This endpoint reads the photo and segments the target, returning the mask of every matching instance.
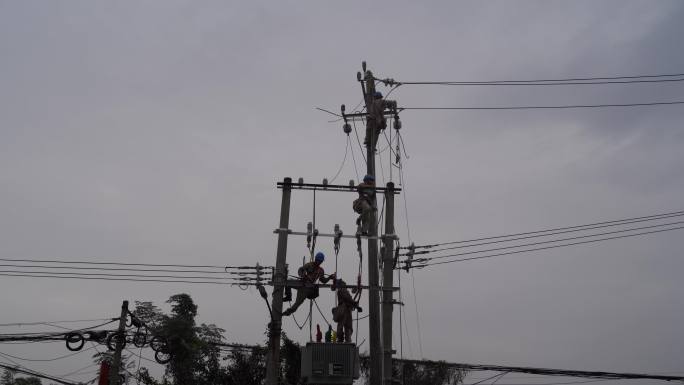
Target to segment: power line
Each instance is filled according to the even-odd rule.
[[[684,101],[672,101],[668,102],[655,102],[637,103],[615,104],[571,105],[539,106],[502,106],[480,107],[402,107],[397,109],[401,111],[408,110],[518,110],[541,109],[572,109],[595,108],[626,107],[635,107],[656,106],[675,105],[684,104]]]
[[[53,358],[49,359],[32,359],[15,356],[7,353],[0,352],[0,355],[7,356],[23,361],[36,362],[51,362],[77,355],[78,354],[94,349],[94,346],[89,348],[81,350],[76,352]]]
[[[254,269],[256,266],[227,266],[205,265],[195,265],[173,264],[161,264],[139,263],[108,262],[79,261],[69,260],[47,260],[25,259],[16,259],[0,258],[0,261],[13,262],[30,262],[47,263],[70,264],[99,265],[131,266],[161,267],[199,268],[207,268],[230,269]]]
[[[218,271],[188,270],[158,269],[125,268],[99,267],[62,266],[30,265],[6,264],[0,264],[0,266],[5,267],[32,268],[68,269],[71,270],[84,270],[107,271],[124,271],[147,272],[160,272],[183,273],[194,273],[213,274],[236,275],[242,276],[257,275],[261,273],[257,272],[240,272]]]
[[[66,276],[60,276],[48,275],[51,273],[44,273],[43,275],[27,274],[10,274],[0,273],[0,276],[30,277],[39,278],[51,278],[72,279],[93,280],[116,281],[145,282],[168,283],[177,283],[200,284],[232,285],[237,285],[248,286],[257,285],[254,283],[242,282],[238,283],[207,281],[170,280],[144,279],[109,278],[101,277],[88,277]]]
[[[131,274],[120,274],[98,273],[59,272],[49,271],[33,271],[11,270],[0,270],[0,273],[10,273],[45,274],[63,275],[86,276],[118,277],[150,278],[160,278],[183,279],[213,279],[228,282],[256,281],[258,278],[248,277],[239,278],[223,277],[190,276],[159,275]]]
[[[502,235],[476,238],[467,240],[445,242],[432,244],[414,246],[415,249],[424,248],[429,248],[446,245],[476,242],[486,240],[506,238],[532,234],[536,234],[559,231],[562,230],[577,229],[606,224],[623,224],[622,222],[630,223],[635,222],[639,222],[642,220],[653,220],[679,216],[684,215],[684,211],[675,211],[663,213],[622,219],[597,222],[581,225],[577,225],[561,227],[539,230]],[[409,249],[409,247],[399,247],[402,249]]]
[[[0,362],[0,368],[3,368],[12,371],[20,372],[25,374],[29,374],[29,375],[46,379],[65,385],[80,385],[76,383],[68,381],[62,378],[52,376],[39,372],[18,366],[14,367],[9,365],[1,364]]]
[[[32,332],[28,333],[4,333],[0,334],[0,336],[20,336],[35,335],[58,336],[62,336],[68,333],[64,332]],[[107,325],[120,320],[117,318],[108,318],[106,322],[91,326],[77,329],[70,329],[58,327],[62,329],[68,330],[68,332],[76,332],[87,331]]]
[[[100,318],[98,319],[94,319],[72,320],[48,321],[28,322],[22,322],[10,323],[0,324],[0,327],[9,326],[25,326],[40,325],[44,325],[64,323],[92,322],[110,320],[113,318]]]
[[[594,77],[557,78],[547,79],[511,80],[496,80],[474,81],[396,81],[393,79],[376,79],[388,85],[468,85],[500,85],[538,83],[548,84],[549,83],[558,83],[565,84],[573,82],[600,82],[604,81],[608,82],[613,81],[641,82],[676,81],[682,81],[683,79],[670,79],[684,77],[684,73],[678,73],[674,74],[665,74],[645,75],[623,76]],[[664,79],[656,79],[658,78],[666,78]]]
[[[433,253],[441,251],[460,249],[487,245],[517,241],[525,239],[548,237],[554,235],[572,233],[583,231],[599,229],[609,227],[623,226],[629,224],[648,221],[652,221],[652,219],[645,219],[643,220],[630,222],[626,222],[618,224],[598,226],[572,230],[553,232],[545,234],[529,235],[524,237],[520,237],[500,240],[476,243],[465,245],[446,247],[438,249],[431,249],[415,252],[411,255],[417,255]],[[577,239],[575,238],[562,238],[551,242],[557,242],[570,239]],[[670,218],[683,215],[683,214],[667,217],[657,218],[659,219]],[[599,235],[610,234],[610,232],[606,233],[600,233],[588,236],[595,236]],[[641,228],[632,228],[634,229],[621,230],[623,231],[636,230]],[[664,224],[656,225],[657,226],[663,226],[668,224]],[[408,255],[411,253],[403,253],[402,255]],[[509,246],[512,247],[520,247],[518,246]]]
[[[420,268],[428,266],[446,264],[450,263],[489,258],[506,255],[551,249],[569,246],[599,242],[609,240],[619,239],[637,236],[671,231],[680,229],[684,229],[684,227],[674,227],[676,228],[665,229],[639,233],[605,238],[600,239],[575,242],[566,244],[549,246],[524,250],[514,251],[494,254],[490,255],[473,257],[460,259],[422,264],[410,266],[416,268]]]
[[[680,82],[684,81],[684,77],[675,79],[624,80],[608,81],[560,81],[556,82],[546,81],[535,82],[523,81],[511,81],[489,82],[466,81],[450,82],[406,82],[400,84],[402,85],[429,85],[452,86],[549,86],[572,85],[598,85],[621,84],[648,83],[657,83]]]
[[[558,369],[527,367],[520,367],[482,364],[452,363],[442,361],[414,360],[403,359],[397,361],[404,364],[407,363],[416,365],[432,364],[470,371],[486,371],[512,373],[525,373],[538,375],[564,377],[573,377],[593,379],[647,379],[667,381],[684,381],[684,376],[674,376],[653,374],[631,373],[622,373],[602,371],[585,371],[562,369]],[[367,357],[362,357],[362,359],[367,359]]]
[[[419,255],[442,251],[473,247],[485,245],[510,242],[520,240],[544,237],[575,232],[579,232],[596,229],[608,227],[625,226],[623,225],[663,219],[675,217],[684,215],[684,214],[670,216],[653,219],[648,219],[605,225],[569,230],[533,235],[500,240],[476,243],[466,245],[454,246],[436,249],[431,249],[415,252],[411,255]],[[610,233],[599,233],[589,236],[595,236]],[[573,238],[558,239],[557,241],[568,240]],[[668,224],[661,224],[655,226],[663,226]],[[408,255],[411,253],[403,253],[402,255]],[[638,227],[630,230],[639,229]],[[630,231],[628,230],[622,230],[625,231]]]
[[[347,156],[348,152],[351,142],[351,139],[348,135],[347,138],[345,149],[345,153],[341,164],[337,172],[333,178],[329,181],[331,185],[334,181],[339,175],[343,168],[346,161]]]
[[[503,373],[497,373],[496,375],[492,376],[486,378],[469,385],[476,385],[489,380],[497,378],[495,379],[499,380],[497,379],[500,378],[507,373],[505,372]]]
[[[552,240],[528,243],[524,244],[508,246],[496,248],[472,251],[446,255],[424,258],[418,258],[412,260],[415,262],[421,262],[438,259],[448,258],[458,256],[489,252],[537,245],[544,244],[553,243],[571,240],[582,239],[606,235],[614,234],[660,227],[676,225],[684,223],[684,221],[678,221],[669,223],[625,229],[607,232],[584,235],[580,236],[563,238]]]

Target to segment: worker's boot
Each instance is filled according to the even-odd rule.
[[[292,288],[288,287],[285,290],[285,294],[283,297],[283,302],[290,302],[292,299]]]

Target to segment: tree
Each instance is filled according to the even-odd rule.
[[[162,326],[163,332],[167,339],[168,351],[172,357],[167,367],[167,371],[172,377],[176,385],[199,385],[198,379],[194,375],[197,371],[197,365],[200,360],[200,342],[196,331],[194,319],[197,313],[197,307],[189,295],[185,294],[179,294],[169,297],[171,298],[166,302],[171,304],[171,315],[164,318]]]
[[[403,385],[453,385],[462,383],[467,373],[465,370],[452,367],[441,361],[432,361],[428,360],[405,362],[394,360],[393,365],[393,373],[394,377],[400,380]],[[369,361],[368,356],[361,357],[361,371],[366,379],[369,369]]]
[[[136,308],[132,313],[147,325],[152,335],[164,337],[167,342],[165,351],[171,355],[171,361],[167,364],[164,377],[160,380],[152,378],[145,367],[138,368],[137,377],[141,383],[147,385],[261,385],[266,377],[265,358],[266,349],[260,346],[256,346],[249,349],[234,349],[227,355],[221,349],[225,331],[213,324],[202,324],[197,326],[195,320],[199,308],[188,294],[178,294],[170,297],[167,303],[171,304],[171,312],[167,315],[151,302],[136,302]],[[300,351],[298,345],[283,335],[283,354],[281,354],[282,377],[286,384],[295,384],[299,383]]]
[[[5,369],[3,372],[2,376],[0,376],[0,385],[13,385],[14,379],[14,374],[12,371]]]
[[[40,379],[36,377],[24,377],[22,378],[16,378],[13,385],[42,385],[42,384]]]

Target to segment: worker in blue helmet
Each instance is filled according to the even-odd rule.
[[[297,289],[297,295],[294,303],[286,310],[281,315],[286,316],[293,314],[306,299],[314,299],[318,297],[319,288],[315,285],[319,281],[326,284],[331,279],[335,279],[335,274],[326,277],[323,269],[321,265],[325,259],[324,253],[320,252],[315,254],[314,260],[305,264],[298,269],[298,275],[303,285]],[[291,298],[291,288],[286,288],[286,297],[289,290]]]
[[[388,126],[384,115],[385,109],[390,107],[394,104],[385,100],[381,92],[375,91],[373,94],[373,99],[369,105],[367,117],[366,134],[364,141],[365,146],[372,146],[374,150],[375,148],[380,131],[385,129]]]
[[[358,185],[357,189],[359,196],[353,203],[352,207],[356,213],[360,214],[356,222],[357,224],[357,232],[361,235],[368,235],[370,230],[371,214],[373,211],[373,200],[375,196],[375,178],[371,175],[366,175],[363,180],[363,182]]]

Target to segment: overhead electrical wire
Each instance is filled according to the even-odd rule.
[[[0,327],[11,326],[23,326],[42,325],[46,325],[64,323],[92,322],[101,321],[112,320],[112,318],[100,318],[96,319],[92,319],[72,320],[47,321],[42,321],[20,322],[0,324]]]
[[[673,222],[648,226],[644,226],[633,228],[591,234],[579,236],[555,239],[551,240],[527,243],[523,244],[480,250],[471,251],[453,254],[424,258],[418,258],[412,260],[416,262],[447,258],[451,257],[496,251],[504,250],[523,247],[534,246],[544,244],[554,243],[572,240],[588,238],[620,233],[669,226],[683,224],[684,221],[676,221],[678,222]],[[424,252],[439,251],[453,249],[453,248],[446,248],[442,249],[430,250]],[[492,243],[491,241],[490,242],[473,245],[473,247]],[[455,248],[469,247],[471,246],[456,246]]]
[[[177,280],[168,280],[146,279],[109,278],[103,277],[89,277],[67,276],[61,276],[49,275],[49,273],[45,273],[44,275],[26,274],[10,274],[0,273],[0,276],[30,277],[39,278],[50,278],[71,279],[92,280],[115,281],[144,282],[167,283],[176,283],[199,284],[207,284],[226,285],[228,286],[233,285],[240,286],[238,285],[251,286],[256,285],[256,283],[251,283],[247,282],[241,283],[219,282],[213,281],[199,281]]]
[[[157,269],[126,268],[96,267],[65,266],[30,265],[5,264],[0,263],[0,267],[36,268],[66,269],[81,270],[110,271],[124,271],[147,272],[158,272],[181,273],[192,273],[215,274],[234,275],[243,276],[258,275],[258,272],[238,272],[216,271],[188,270]]]
[[[646,379],[666,381],[684,381],[684,376],[675,376],[641,373],[621,373],[602,371],[585,371],[562,369],[558,369],[527,367],[521,367],[481,364],[453,363],[441,361],[411,360],[405,359],[403,360],[397,360],[400,364],[404,364],[408,363],[421,365],[427,363],[469,371],[483,371],[513,373],[525,373],[545,376],[568,377],[572,377],[592,379],[609,379],[613,380],[622,379]],[[365,355],[362,359],[369,359]]]
[[[573,85],[599,85],[622,84],[649,83],[661,83],[680,82],[684,81],[684,78],[679,78],[675,79],[651,79],[629,80],[601,81],[540,81],[536,82],[532,81],[501,81],[487,82],[467,81],[445,82],[404,82],[400,85],[429,85],[452,86],[550,86]]]
[[[53,376],[48,375],[43,373],[20,366],[13,367],[13,366],[2,364],[0,362],[0,367],[8,370],[13,371],[19,372],[33,376],[46,379],[65,385],[80,385],[75,382],[73,382],[64,378]]]
[[[684,104],[684,101],[665,101],[663,102],[651,102],[635,103],[613,104],[595,104],[573,105],[551,105],[541,106],[537,105],[517,106],[497,106],[475,107],[402,107],[398,108],[399,111],[410,110],[520,110],[543,109],[573,109],[596,108],[642,107],[655,106],[679,105]]]
[[[256,281],[258,278],[246,277],[241,278],[219,277],[193,276],[156,275],[134,274],[116,274],[94,273],[63,272],[43,271],[6,270],[0,270],[0,273],[15,273],[38,274],[71,275],[75,276],[116,277],[150,278],[159,278],[182,279],[215,279],[220,281],[229,282]]]
[[[9,353],[0,352],[0,355],[12,357],[12,358],[17,359],[21,361],[38,362],[51,362],[66,358],[71,357],[84,352],[89,351],[94,349],[94,347],[90,347],[90,348],[80,350],[76,352],[64,355],[49,359],[33,359],[21,357],[16,356],[8,354]]]
[[[420,255],[442,251],[474,247],[492,244],[512,242],[513,241],[528,239],[539,238],[568,233],[579,232],[595,229],[622,226],[628,224],[653,221],[653,219],[646,219],[644,220],[640,220],[629,222],[591,227],[553,232],[542,234],[531,235],[491,241],[476,243],[433,249],[428,249],[421,251],[413,252],[412,255]],[[411,253],[403,253],[399,255],[405,256]],[[670,218],[675,216],[663,217],[658,219]],[[600,235],[601,233],[592,235],[595,236]],[[684,214],[680,214],[679,216],[684,216]],[[565,239],[559,239],[558,242]],[[678,224],[682,222],[674,222]],[[571,240],[575,238],[567,238]],[[608,232],[603,234],[609,234]]]
[[[352,124],[360,151],[365,163],[367,163],[366,157],[364,153],[364,150],[359,137],[357,129],[355,124],[355,120],[352,119]],[[364,124],[365,126],[365,122],[364,120]]]
[[[346,143],[344,156],[341,164],[337,172],[334,176],[329,182],[331,185],[334,181],[339,175],[343,168],[346,161],[349,148],[351,143],[351,140],[348,135]]]
[[[538,85],[594,84],[608,84],[615,83],[619,84],[630,83],[669,82],[673,82],[684,81],[684,73],[677,73],[673,74],[666,74],[644,75],[624,76],[592,77],[559,78],[543,79],[513,80],[496,80],[474,81],[397,81],[393,79],[375,79],[387,85],[394,85],[398,86],[403,85]]]
[[[71,332],[79,332],[86,331],[94,329],[110,324],[119,320],[119,318],[107,318],[101,320],[106,320],[107,322],[97,324],[92,326],[75,329],[62,328]],[[63,332],[32,332],[28,333],[0,333],[0,336],[17,335],[44,335],[42,334],[49,335],[60,336],[66,334]]]
[[[161,267],[197,268],[240,269],[254,269],[254,266],[228,266],[206,265],[196,265],[174,264],[162,264],[140,263],[109,262],[89,261],[59,260],[47,260],[25,259],[18,259],[0,258],[0,261],[13,262],[28,262],[47,263],[70,264],[101,265],[130,266]],[[271,268],[269,267],[264,267],[265,268]]]
[[[472,257],[445,261],[433,262],[417,264],[409,266],[413,268],[421,268],[429,266],[474,260],[483,259],[506,255],[517,254],[527,252],[538,251],[557,248],[598,242],[610,240],[619,239],[652,234],[666,232],[675,230],[684,229],[684,225],[683,227],[678,227],[672,228],[639,233],[619,236],[609,237],[599,239],[575,242],[565,244],[548,246],[544,247],[522,250],[493,254],[489,255]]]
[[[467,243],[488,240],[514,237],[526,235],[537,234],[575,229],[581,229],[594,226],[612,224],[619,225],[628,223],[639,222],[647,220],[654,220],[680,216],[684,215],[684,211],[673,211],[663,213],[644,216],[633,217],[621,219],[596,222],[580,225],[575,225],[523,232],[521,232],[494,236],[482,237],[465,240],[444,242],[422,245],[413,246],[414,249],[429,248],[446,245]],[[410,247],[400,247],[400,249],[407,249]]]

